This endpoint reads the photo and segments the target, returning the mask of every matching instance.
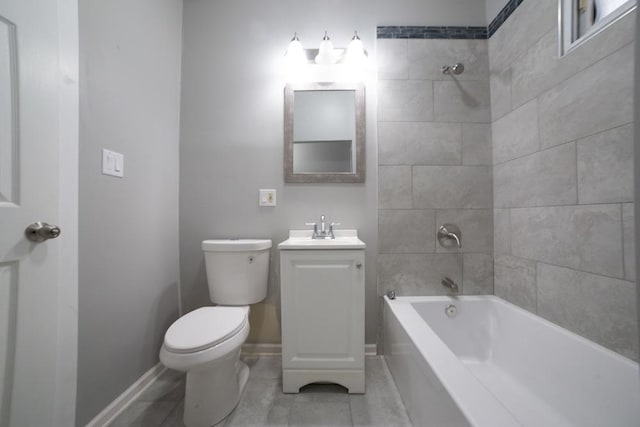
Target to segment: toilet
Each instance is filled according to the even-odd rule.
[[[185,407],[183,420],[186,427],[209,427],[223,420],[236,406],[249,375],[249,367],[239,359],[241,347],[249,334],[249,304],[258,303],[266,298],[271,240],[247,239],[229,240],[206,240],[202,241],[210,299],[216,306],[201,307],[183,316],[173,323],[166,332],[163,345],[160,351],[160,360],[166,367],[186,373]]]

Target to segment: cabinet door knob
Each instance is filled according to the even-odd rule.
[[[357,263],[356,266],[356,268],[361,269],[362,267],[362,263]]]

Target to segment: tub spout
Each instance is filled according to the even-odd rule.
[[[450,290],[454,293],[458,293],[459,292],[459,288],[457,284],[451,279],[450,278],[445,276],[442,280],[441,285]]]

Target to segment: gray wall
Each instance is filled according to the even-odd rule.
[[[557,58],[557,0],[524,1],[489,41],[494,174],[495,274],[495,294],[560,325],[631,358],[637,358],[637,323],[635,297],[633,174],[633,42],[635,15],[629,15],[564,57]]]
[[[508,2],[510,0],[485,0],[486,17],[486,21],[487,25],[491,22]]]
[[[635,112],[634,123],[640,123],[640,73],[636,71],[640,69],[640,43],[635,43],[635,69],[634,73],[635,77],[634,84],[634,106]],[[634,165],[640,165],[640,132],[634,130]],[[640,167],[634,167],[634,201],[640,197]],[[640,230],[640,206],[634,203],[635,227],[636,230]],[[640,14],[636,14],[635,40],[640,40]],[[640,307],[640,289],[636,280],[636,307]],[[640,265],[640,254],[637,250],[635,256],[636,265]],[[634,242],[637,247],[640,240],[638,234],[635,234],[635,238]],[[637,309],[638,319],[640,325],[640,310]],[[640,328],[638,328],[638,338],[640,342]]]
[[[177,0],[109,1],[84,0],[80,4],[80,91],[81,97],[79,227],[79,336],[77,424],[84,425],[159,361],[158,352],[166,329],[178,316],[178,163],[179,95],[182,4]],[[108,148],[124,154],[124,179],[101,176],[101,148]]]
[[[180,156],[180,249],[181,281],[185,312],[209,303],[205,273],[200,243],[203,239],[233,237],[268,237],[276,244],[285,239],[289,229],[304,228],[304,223],[325,214],[330,221],[342,222],[342,228],[357,228],[366,245],[366,343],[375,343],[377,322],[376,306],[377,198],[377,160],[376,115],[377,93],[374,66],[365,79],[367,118],[367,175],[365,184],[283,184],[283,89],[285,84],[283,54],[293,33],[297,32],[306,48],[317,48],[324,30],[328,30],[336,47],[346,47],[354,30],[358,30],[373,65],[376,60],[376,26],[412,23],[420,25],[438,24],[484,25],[484,3],[470,0],[434,1],[371,2],[363,0],[348,2],[332,1],[320,3],[307,0],[266,3],[258,0],[222,1],[185,1],[184,16],[184,40]],[[250,342],[275,343],[280,342],[278,258],[274,249],[267,302],[252,307]],[[259,188],[276,188],[278,205],[274,208],[258,207]]]
[[[464,294],[493,294],[492,187],[489,67],[487,40],[378,40],[378,162],[379,212],[378,296],[392,289],[399,295],[443,295],[446,290],[440,283],[444,275],[454,280]],[[437,226],[452,222],[461,228],[462,248],[447,249],[439,245],[436,239]],[[440,73],[442,65],[462,62],[465,66],[464,73],[454,77]]]

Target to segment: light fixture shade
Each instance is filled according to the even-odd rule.
[[[345,60],[346,63],[353,64],[361,64],[368,59],[362,42],[356,31],[347,49]]]
[[[315,62],[322,65],[328,65],[332,64],[336,62],[336,55],[331,41],[327,34],[326,30],[321,43],[319,47],[319,52],[315,58]]]
[[[304,64],[306,61],[306,55],[302,44],[297,36],[297,33],[294,33],[294,36],[291,40],[285,55],[286,60],[292,64]]]

